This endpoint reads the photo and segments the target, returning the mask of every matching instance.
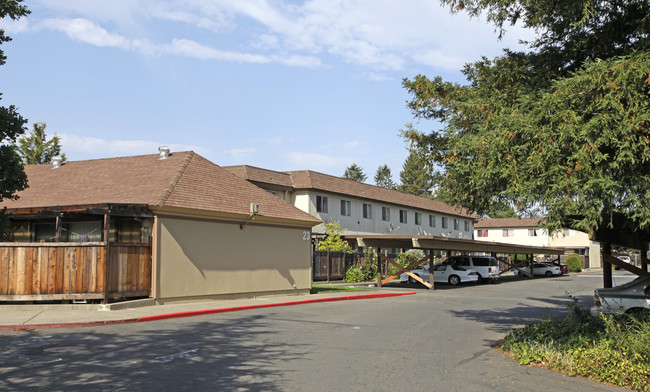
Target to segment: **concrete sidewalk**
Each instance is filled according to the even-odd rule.
[[[416,294],[412,291],[379,289],[375,291],[365,292],[342,292],[293,296],[262,297],[252,299],[230,300],[208,300],[197,302],[187,302],[159,305],[155,305],[152,299],[128,301],[106,305],[74,304],[15,305],[11,304],[0,304],[0,330],[74,327],[119,324],[160,320],[165,319],[244,310],[268,307],[297,305],[309,303],[364,299],[369,299]]]

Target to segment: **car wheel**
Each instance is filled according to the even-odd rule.
[[[479,283],[483,283],[484,281],[483,276],[482,278],[481,274],[478,274],[478,278],[477,282]]]
[[[461,280],[460,280],[459,276],[455,275],[451,275],[448,279],[449,284],[453,285],[457,285],[460,284]]]
[[[419,283],[419,282],[415,280],[412,276],[409,276],[408,280],[410,284],[411,283],[412,284]]]
[[[547,277],[550,277],[554,274],[550,271],[546,271],[545,274]]]

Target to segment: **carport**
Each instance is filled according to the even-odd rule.
[[[484,252],[493,255],[500,254],[521,254],[528,255],[524,261],[507,263],[508,267],[501,272],[503,273],[529,263],[531,268],[530,274],[532,277],[532,260],[534,254],[554,255],[558,256],[564,254],[564,249],[556,248],[529,246],[455,238],[419,235],[415,236],[405,235],[345,235],[346,239],[357,241],[358,246],[374,248],[378,256],[378,266],[377,283],[378,287],[398,277],[400,275],[392,275],[381,280],[381,264],[380,260],[384,260],[395,267],[402,273],[407,272],[413,279],[434,290],[433,271],[433,251],[446,251],[448,256],[452,251],[469,252]],[[381,252],[382,248],[420,249],[427,253],[424,257],[406,267],[400,265]],[[411,273],[410,270],[428,260],[429,262],[429,282],[425,281],[415,274]]]

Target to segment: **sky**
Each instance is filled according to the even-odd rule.
[[[371,184],[378,167],[387,164],[397,182],[409,147],[399,132],[412,121],[416,129],[427,132],[440,127],[436,122],[416,121],[406,105],[409,96],[402,86],[402,80],[420,74],[465,84],[461,69],[465,63],[502,54],[502,49],[524,50],[518,40],[534,38],[533,32],[512,26],[500,42],[493,26],[482,19],[471,19],[465,14],[452,14],[435,0],[315,0],[304,1],[270,0],[26,0],[31,14],[17,21],[0,20],[0,27],[14,39],[2,46],[8,62],[0,68],[1,106],[15,105],[21,115],[29,120],[28,131],[34,122],[46,122],[48,136],[58,135],[68,161],[157,153],[158,145],[168,145],[173,152],[192,150],[219,165],[249,165],[275,170],[312,170],[340,177],[353,162],[362,168]]]

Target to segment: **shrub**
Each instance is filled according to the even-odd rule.
[[[369,280],[376,278],[377,270],[377,255],[373,253],[367,253],[356,259],[352,265],[346,270],[346,282],[353,283]]]
[[[569,271],[574,272],[581,272],[582,270],[582,264],[583,264],[582,260],[578,254],[572,253],[574,254],[571,254],[566,258],[564,262],[568,267]]]
[[[345,281],[349,283],[356,283],[363,282],[364,280],[364,275],[360,268],[352,266],[346,270]]]
[[[587,309],[583,309],[575,301],[569,305],[569,314],[563,319],[542,321],[511,332],[505,338],[501,348],[511,353],[520,364],[537,363],[572,376],[582,376],[639,391],[650,391],[650,316],[631,316],[592,318]]]

